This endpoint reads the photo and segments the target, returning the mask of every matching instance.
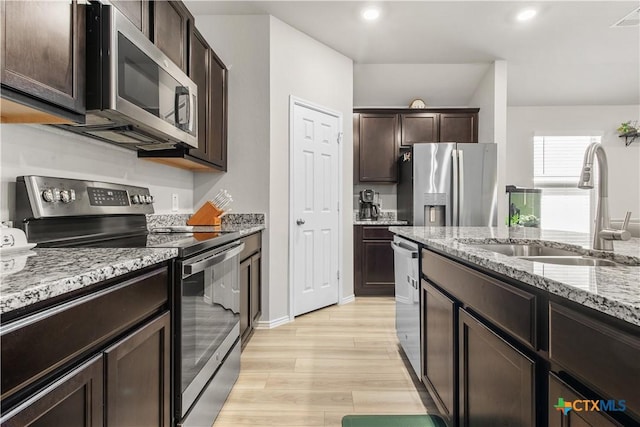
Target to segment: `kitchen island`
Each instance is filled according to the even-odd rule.
[[[640,239],[613,242],[615,250],[611,253],[590,250],[591,238],[587,234],[521,228],[455,227],[390,227],[391,232],[418,243],[420,247],[421,352],[422,380],[444,416],[454,425],[473,425],[489,422],[493,425],[531,425],[552,427],[578,423],[609,426],[636,425],[640,422],[640,397],[637,392],[637,380],[640,376],[640,268]],[[534,245],[544,247],[547,251],[568,250],[579,255],[617,262],[611,266],[559,265],[506,255],[487,249],[511,245]],[[578,400],[594,401],[598,410],[585,410],[577,404],[563,414],[565,402],[571,403]]]

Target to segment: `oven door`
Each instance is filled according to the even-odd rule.
[[[239,337],[239,308],[240,304],[239,277],[239,255],[244,247],[243,242],[234,242],[225,246],[208,251],[203,254],[178,262],[181,279],[176,298],[176,332],[177,362],[180,367],[176,387],[180,387],[180,408],[176,408],[178,415],[183,418],[222,362],[227,352]]]

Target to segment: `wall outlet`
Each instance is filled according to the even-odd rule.
[[[172,196],[172,211],[177,212],[179,209],[179,195],[175,193],[173,193]]]

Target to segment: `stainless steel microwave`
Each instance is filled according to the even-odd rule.
[[[115,7],[92,1],[87,7],[87,38],[86,42],[87,106],[86,123],[81,125],[62,125],[63,128],[132,149],[159,150],[183,146],[187,148],[198,148],[197,122],[197,86],[193,81],[120,12]]]

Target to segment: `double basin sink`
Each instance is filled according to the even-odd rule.
[[[624,265],[608,259],[600,258],[596,256],[588,256],[581,253],[577,250],[551,247],[533,243],[526,244],[504,243],[494,243],[490,244],[478,243],[465,243],[475,247],[486,250],[517,258],[541,263],[561,265],[578,266],[600,266],[615,267]]]

